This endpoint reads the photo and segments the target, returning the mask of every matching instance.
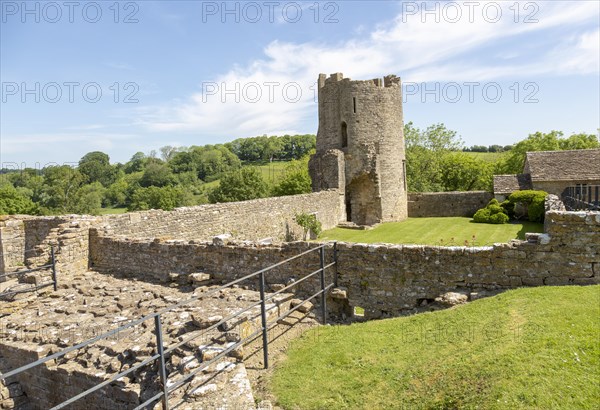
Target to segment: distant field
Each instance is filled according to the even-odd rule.
[[[406,221],[385,223],[370,230],[361,230],[342,228],[336,228],[325,231],[320,235],[318,240],[334,240],[347,242],[366,243],[419,244],[425,245],[462,246],[466,244],[470,246],[486,246],[495,243],[505,243],[512,239],[524,239],[525,233],[530,232],[543,232],[543,224],[527,222],[497,225],[473,223],[471,218],[451,217],[447,218],[410,218]]]
[[[275,183],[279,181],[285,174],[285,169],[289,163],[289,162],[276,161],[271,163],[261,164],[245,164],[245,166],[253,166],[259,169],[264,180],[270,183]]]
[[[102,208],[100,211],[100,215],[117,214],[122,214],[127,212],[127,208]]]
[[[478,152],[465,152],[468,154],[478,159],[480,159],[489,162],[495,162],[499,160],[502,156],[506,154],[507,153],[500,153]]]

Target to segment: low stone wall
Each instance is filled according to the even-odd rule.
[[[485,206],[494,197],[492,193],[481,191],[468,191],[466,192],[442,192],[420,193],[409,193],[408,198],[408,217],[472,217],[477,210]]]
[[[238,202],[180,208],[170,211],[155,210],[108,216],[104,218],[106,232],[115,235],[151,238],[157,237],[181,239],[208,239],[227,232],[235,238],[246,240],[258,240],[271,237],[276,241],[288,241],[302,238],[302,230],[294,220],[295,213],[316,213],[325,230],[335,227],[343,217],[342,199],[338,191],[331,190],[309,194],[269,198]]]
[[[486,247],[448,247],[401,245],[338,244],[337,284],[347,288],[350,305],[364,307],[367,318],[398,315],[449,291],[464,290],[469,291],[507,289],[525,286],[558,285],[583,285],[600,283],[600,213],[549,212],[546,216],[548,233],[540,236],[537,243],[518,241]],[[190,241],[129,241],[124,239],[103,237],[93,234],[91,238],[91,259],[93,268],[101,272],[115,272],[144,280],[169,281],[169,273],[207,272],[224,281],[232,280],[285,259],[315,245],[311,243],[291,243],[278,246],[215,245]],[[267,275],[268,284],[286,283],[318,268],[318,254],[314,253],[276,269]],[[298,290],[304,293],[314,292],[319,284],[315,281],[306,281]],[[332,260],[332,245],[328,245],[327,260]],[[334,271],[330,271],[328,279],[333,280]]]

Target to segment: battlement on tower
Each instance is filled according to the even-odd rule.
[[[352,80],[349,78],[344,78],[342,73],[329,74],[328,78],[326,74],[320,74],[318,81],[319,88],[323,87],[327,84],[341,82],[346,84],[355,83],[370,84],[376,87],[381,88],[389,88],[398,86],[399,88],[401,82],[400,78],[395,75],[388,75],[382,78],[376,78],[369,80]]]

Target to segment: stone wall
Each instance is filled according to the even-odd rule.
[[[29,218],[26,216],[17,217],[13,216],[0,216],[0,274],[10,271],[16,268],[24,266],[25,262],[25,241],[24,218]]]
[[[88,267],[88,232],[90,227],[96,227],[111,235],[152,238],[210,239],[218,234],[229,233],[234,239],[255,240],[270,238],[275,242],[302,238],[303,231],[294,220],[295,214],[302,212],[315,213],[325,229],[334,228],[343,216],[343,199],[337,191],[330,190],[311,194],[260,199],[249,201],[180,208],[173,211],[154,210],[99,217],[75,215],[55,217],[9,216],[0,220],[0,273],[26,265],[32,267],[46,264],[50,259],[50,245],[55,243],[58,268],[67,273],[71,268],[79,271]]]
[[[303,212],[316,213],[325,230],[335,227],[342,218],[342,205],[339,192],[331,190],[309,194],[268,198],[230,203],[204,205],[193,207],[179,208],[172,211],[155,210],[108,216],[104,217],[107,232],[117,235],[152,238],[156,237],[186,239],[208,239],[227,232],[235,238],[246,240],[258,240],[271,237],[274,241],[302,239],[302,230],[293,219],[295,214]]]
[[[566,188],[582,184],[587,185],[600,185],[600,180],[571,180],[567,181],[533,181],[533,189],[537,190],[541,190],[553,195],[561,196]]]
[[[559,285],[583,285],[600,283],[600,212],[553,212],[546,215],[548,233],[539,236],[538,243],[519,241],[487,247],[446,247],[407,245],[338,244],[337,280],[339,285],[347,288],[350,305],[364,307],[367,318],[398,315],[449,291],[464,290],[470,292],[514,288],[522,286]],[[250,246],[232,244],[221,246],[191,241],[128,241],[124,239],[103,237],[92,234],[91,259],[93,268],[102,272],[115,272],[145,280],[169,281],[169,273],[185,274],[195,272],[209,273],[224,281],[232,280],[280,261],[314,245],[309,243],[292,243],[279,246]],[[318,268],[317,253],[278,268],[266,276],[268,284],[285,283]],[[318,283],[307,281],[299,290],[304,293],[314,292]],[[332,245],[328,245],[327,260],[332,260]],[[328,278],[333,281],[334,271],[329,271]]]
[[[408,217],[472,217],[477,210],[485,206],[494,197],[492,193],[481,191],[468,191],[466,192],[442,192],[420,193],[409,193],[408,198]]]

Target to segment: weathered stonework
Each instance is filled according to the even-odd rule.
[[[539,244],[520,241],[486,247],[449,247],[406,245],[375,245],[338,243],[338,256],[337,277],[338,285],[346,288],[350,305],[364,307],[367,318],[398,315],[415,308],[424,301],[432,301],[441,294],[459,289],[466,289],[470,291],[508,289],[524,286],[600,284],[600,212],[579,213],[554,211],[547,214],[547,233],[539,237]],[[144,280],[165,281],[169,271],[185,274],[200,270],[224,281],[230,281],[290,257],[314,245],[302,242],[284,244],[280,246],[251,246],[233,243],[223,246],[187,241],[154,242],[145,240],[130,241],[93,235],[91,256],[93,268],[102,272],[117,272]],[[272,270],[267,276],[267,284],[285,283],[319,267],[316,254]],[[318,286],[316,279],[299,286],[298,292],[306,294]],[[326,258],[331,262],[333,253],[329,249]],[[131,266],[123,266],[122,260],[132,261]],[[328,280],[334,280],[333,273],[329,272]]]
[[[346,219],[360,225],[371,225],[382,222],[403,220],[407,218],[404,142],[402,100],[400,79],[393,75],[366,81],[352,81],[339,73],[327,77],[322,73],[318,80],[319,118],[316,153],[311,159],[309,165],[314,191],[334,188],[345,194]]]
[[[317,193],[252,200],[248,201],[179,208],[172,211],[154,210],[107,216],[103,218],[103,224],[106,231],[114,235],[149,238],[158,237],[178,239],[182,238],[207,240],[219,234],[228,233],[234,238],[246,240],[260,240],[268,237],[277,242],[302,238],[302,229],[294,220],[295,213],[315,213],[325,229],[333,228],[340,222],[342,213],[338,191],[323,191]]]
[[[424,193],[408,193],[408,217],[472,217],[477,210],[486,206],[489,201],[494,197],[492,193],[481,191],[471,191],[467,192],[446,192]]]

